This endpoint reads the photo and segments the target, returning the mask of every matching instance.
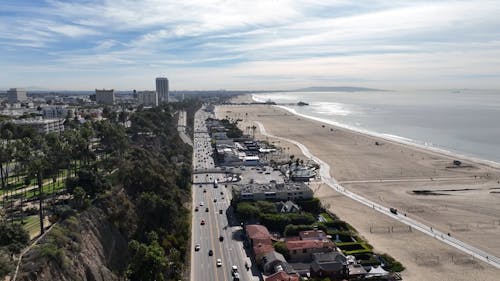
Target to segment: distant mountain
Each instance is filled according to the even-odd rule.
[[[358,87],[349,87],[345,86],[347,87],[309,87],[300,89],[292,90],[295,92],[351,92],[370,91],[386,91],[386,90]]]

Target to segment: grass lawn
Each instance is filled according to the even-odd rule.
[[[328,213],[324,212],[319,215],[327,222],[333,222],[333,219]]]
[[[25,230],[29,233],[30,237],[31,238],[36,237],[40,232],[40,225],[39,216],[37,215],[31,215],[33,216],[29,216],[25,217],[24,222],[25,222],[24,227]]]

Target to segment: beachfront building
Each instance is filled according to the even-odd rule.
[[[137,94],[138,101],[140,105],[141,104],[145,106],[150,106],[154,107],[158,106],[158,93],[155,91],[142,91]]]
[[[98,104],[110,105],[114,105],[115,103],[115,98],[114,89],[108,90],[103,89],[101,90],[95,89],[95,93],[96,101]]]
[[[278,183],[274,182],[271,182],[267,184],[260,184],[252,183],[240,185],[233,185],[233,197],[236,201],[255,200],[253,201],[262,200],[269,200],[273,201],[288,200],[310,199],[314,196],[312,190],[305,184],[301,182]]]
[[[286,248],[288,249],[290,256],[290,262],[311,262],[313,258],[313,254],[318,253],[323,253],[332,252],[336,250],[336,246],[332,241],[328,239],[318,240],[302,240],[298,237],[288,237],[285,242]]]
[[[64,131],[64,125],[65,119],[19,119],[17,120],[13,120],[13,123],[20,126],[25,126],[33,128],[36,131],[41,134],[56,133],[60,133]]]
[[[158,95],[159,102],[169,102],[169,80],[165,77],[160,77],[156,78],[156,91]]]
[[[329,252],[325,253],[313,253],[313,260],[310,265],[310,273],[311,277],[327,278],[327,276],[331,280],[346,280],[349,276],[349,271],[347,263],[346,258],[342,253],[338,252]]]
[[[14,103],[23,102],[27,101],[27,97],[26,90],[21,88],[12,88],[7,91],[7,101],[10,103]]]

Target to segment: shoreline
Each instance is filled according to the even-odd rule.
[[[446,167],[454,157],[436,152],[397,142],[383,140],[384,144],[378,146],[373,143],[380,138],[329,125],[322,127],[322,122],[296,116],[282,108],[267,106],[237,105],[221,105],[216,107],[216,112],[219,117],[228,116],[235,119],[242,119],[239,123],[240,128],[244,129],[255,121],[263,123],[270,134],[297,141],[305,145],[311,153],[331,166],[330,174],[349,190],[383,206],[394,207],[419,222],[443,233],[451,232],[453,237],[481,250],[500,256],[500,222],[498,218],[500,207],[497,203],[500,195],[490,192],[500,188],[500,170],[481,164],[470,167],[451,169]],[[361,236],[365,237],[375,248],[377,252],[390,254],[405,265],[404,280],[496,280],[499,270],[419,231],[407,233],[383,233],[371,232],[372,228],[389,227],[400,229],[406,225],[339,193],[324,183],[314,183],[314,194],[335,214],[355,227]],[[305,160],[302,152],[295,144],[264,136],[257,128],[255,135],[257,139],[266,140],[282,148],[285,154],[297,156]],[[417,194],[414,190],[431,190],[447,196],[425,195]],[[439,257],[438,263],[430,267],[421,259],[434,258]],[[465,226],[467,231],[460,230],[460,226]],[[460,264],[456,260],[465,262]]]
[[[500,163],[493,160],[483,159],[478,156],[469,155],[456,151],[451,151],[432,145],[427,145],[419,143],[419,141],[396,135],[391,135],[354,127],[334,121],[318,117],[310,116],[305,114],[299,113],[294,109],[286,106],[277,104],[272,106],[285,110],[296,116],[308,119],[317,122],[323,123],[326,125],[338,127],[340,129],[346,130],[369,137],[383,139],[381,140],[393,142],[397,144],[408,145],[425,151],[431,153],[436,153],[446,157],[466,160],[478,164],[484,165],[496,169],[500,169]],[[255,99],[254,94],[245,94],[252,100],[257,102],[261,100]]]

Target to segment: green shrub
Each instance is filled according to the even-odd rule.
[[[380,257],[387,262],[386,263],[385,269],[390,271],[393,272],[400,272],[404,270],[405,270],[405,268],[401,263],[397,261],[391,256],[387,254],[381,254]]]

